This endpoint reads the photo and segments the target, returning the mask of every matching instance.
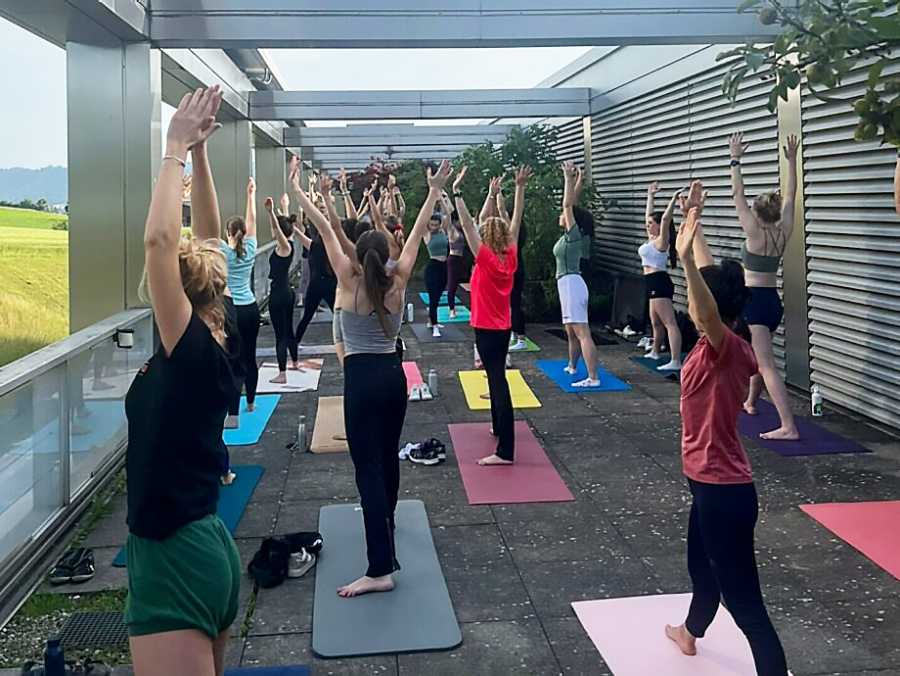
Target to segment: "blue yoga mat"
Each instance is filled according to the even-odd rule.
[[[223,440],[227,446],[252,445],[257,444],[282,395],[258,395],[256,399],[256,409],[252,412],[247,412],[246,398],[242,396],[240,406],[239,427],[223,430]]]
[[[449,306],[449,299],[448,294],[445,290],[440,298],[439,305],[442,306]],[[420,298],[427,308],[429,302],[429,296],[427,292],[420,292],[419,294]],[[462,301],[457,296],[455,305],[461,305]]]
[[[586,367],[583,361],[579,361],[576,374],[572,375],[565,372],[567,360],[537,360],[537,366],[564,391],[568,393],[599,392],[613,392],[630,390],[631,386],[621,380],[610,372],[598,365],[598,373],[601,383],[599,387],[583,388],[572,387],[572,383],[585,379],[588,375]]]
[[[221,487],[217,512],[218,516],[222,520],[229,532],[234,533],[256,487],[264,472],[264,467],[256,465],[240,465],[230,468],[237,476],[231,485]],[[123,546],[118,553],[112,564],[115,567],[126,567],[126,551]]]
[[[469,323],[471,315],[469,309],[464,306],[456,306],[457,317],[451,319],[449,313],[449,308],[445,306],[438,307],[438,321],[440,324],[457,323]]]
[[[670,355],[665,355],[656,360],[647,357],[635,356],[630,357],[630,360],[640,365],[659,376],[675,382],[680,381],[680,371],[658,371],[657,367],[668,363],[670,360]],[[683,355],[682,362],[686,361],[687,355]]]
[[[268,666],[266,667],[246,667],[227,669],[224,676],[308,676],[312,673],[309,668],[305,666]]]

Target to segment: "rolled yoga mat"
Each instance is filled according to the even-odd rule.
[[[600,380],[600,385],[596,387],[574,387],[573,384],[587,378],[587,368],[583,361],[579,361],[575,375],[571,375],[564,370],[568,364],[568,360],[538,360],[537,365],[545,374],[565,392],[570,393],[615,392],[628,391],[632,387],[621,380],[616,376],[598,365],[598,376]]]
[[[409,396],[414,386],[424,384],[423,378],[416,362],[410,361],[403,361],[402,366],[406,377],[407,385],[407,396]]]
[[[410,328],[418,340],[423,343],[442,343],[465,342],[473,341],[472,337],[466,337],[460,329],[452,325],[448,325],[440,329],[441,337],[437,338],[432,336],[432,329],[428,328],[426,324],[409,324]]]
[[[319,656],[328,658],[450,649],[460,645],[462,637],[434,545],[424,504],[417,500],[399,501],[395,514],[396,526],[395,542],[397,558],[402,568],[394,576],[396,588],[388,593],[375,593],[347,599],[337,596],[337,588],[355,580],[365,573],[367,565],[363,515],[359,505],[351,504],[323,506],[320,511],[318,529],[326,545],[319,556],[316,569],[312,633],[312,650]]]
[[[337,350],[333,344],[319,344],[315,345],[298,345],[298,357],[335,354]],[[258,348],[256,353],[258,358],[276,358],[276,349],[273,347],[266,347],[264,348]]]
[[[573,501],[574,497],[554,467],[525,421],[516,421],[515,426],[515,464],[510,466],[479,466],[476,461],[495,452],[498,439],[490,434],[490,423],[448,424],[450,436],[469,504],[474,505]]]
[[[809,418],[798,416],[795,419],[801,439],[793,441],[766,440],[759,437],[760,433],[776,429],[780,426],[780,420],[775,406],[765,400],[760,399],[757,403],[758,414],[754,417],[742,412],[738,419],[738,428],[745,437],[752,439],[757,443],[783,456],[796,456],[843,453],[867,453],[872,452],[854,441],[840,436],[815,423]]]
[[[249,502],[252,495],[264,472],[264,468],[257,465],[236,465],[231,467],[231,471],[235,473],[236,477],[232,484],[220,487],[219,500],[217,508],[217,514],[231,534],[234,533]],[[126,567],[126,551],[123,546],[111,564],[115,567]]]
[[[469,309],[459,304],[456,308],[457,316],[451,319],[449,307],[444,306],[438,307],[438,323],[443,324],[462,323],[469,324],[471,316]]]
[[[241,397],[238,420],[240,425],[236,428],[226,428],[223,432],[224,443],[229,446],[252,445],[257,444],[281,397],[280,395],[260,395],[255,400],[256,406],[253,412],[247,410],[246,397]]]
[[[490,405],[487,375],[482,369],[475,371],[459,371],[459,378],[470,410],[490,410]],[[541,404],[522,376],[521,371],[514,369],[506,369],[506,375],[509,386],[513,404],[513,408],[519,409],[534,408],[540,408]]]
[[[295,370],[290,369],[286,370],[287,384],[280,384],[269,382],[279,374],[277,364],[265,363],[260,367],[257,392],[261,394],[266,393],[293,393],[317,391],[324,362],[324,359],[307,359],[300,362],[301,370]]]
[[[900,581],[900,539],[897,528],[900,523],[900,501],[876,501],[873,502],[812,504],[799,506],[803,511],[818,522]]]
[[[333,453],[349,451],[346,436],[342,396],[319,397],[318,406],[310,449],[311,453]]]
[[[445,290],[440,297],[439,306],[449,306],[449,298],[448,294]],[[429,304],[429,294],[426,292],[420,292],[419,297],[427,308]],[[458,305],[462,305],[462,302],[457,296],[455,304]]]
[[[676,626],[684,622],[691,600],[691,594],[675,594],[574,602],[570,605],[611,672],[617,676],[646,676],[652,674],[671,676],[755,676],[756,672],[751,652],[746,639],[724,606],[720,606],[714,620],[703,639],[697,642],[697,655],[687,657],[664,633],[665,624]]]

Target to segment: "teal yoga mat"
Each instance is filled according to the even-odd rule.
[[[221,486],[217,514],[231,533],[235,531],[255,489],[264,472],[264,468],[257,465],[238,465],[231,468],[237,478],[230,486]],[[125,567],[127,563],[126,558],[126,549],[122,547],[111,565],[115,567]]]
[[[439,306],[449,306],[449,298],[448,294],[445,290],[441,296],[439,303]],[[429,296],[427,292],[420,292],[419,294],[420,298],[427,308],[429,304]],[[457,296],[455,305],[461,305],[462,301]]]
[[[670,356],[666,354],[657,360],[646,357],[638,356],[632,356],[630,360],[640,365],[659,376],[675,382],[680,382],[680,371],[668,371],[662,372],[657,370],[657,367],[665,364],[670,361]],[[683,355],[682,364],[686,359],[688,355]]]
[[[457,317],[451,319],[449,313],[449,308],[445,306],[438,307],[438,321],[440,324],[457,323],[469,323],[471,315],[469,309],[464,306],[456,306]]]
[[[248,412],[245,397],[241,397],[239,421],[239,428],[223,429],[223,439],[226,445],[230,446],[247,445],[254,445],[258,442],[276,407],[280,400],[281,395],[258,395],[256,399],[256,409],[252,412]]]

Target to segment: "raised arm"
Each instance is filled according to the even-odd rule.
[[[339,174],[339,185],[345,208],[346,215],[348,219],[358,219],[359,217],[357,210],[354,204],[348,188],[347,175],[345,169],[342,167]]]
[[[453,207],[448,194],[444,191],[442,191],[440,200],[442,216],[441,221],[442,228],[449,238],[451,232],[451,223]]]
[[[408,279],[412,271],[418,254],[418,250],[436,204],[452,172],[449,162],[445,160],[441,164],[437,172],[433,174],[430,167],[427,172],[427,179],[429,191],[417,217],[416,221],[405,243],[394,274],[399,275],[404,279]]]
[[[346,284],[352,278],[354,271],[353,262],[347,257],[329,220],[313,203],[310,198],[302,189],[298,180],[293,183],[293,188],[300,204],[318,231],[326,250],[331,265],[340,282]],[[330,183],[330,178],[323,176],[323,180],[327,179]],[[338,223],[338,230],[342,229]],[[326,198],[326,204],[330,201]]]
[[[334,201],[330,198],[334,181],[327,174],[323,172],[320,178],[320,191],[325,197],[326,211],[332,228],[338,240],[344,254],[352,261],[356,262],[356,255],[355,246],[347,236],[335,207]]]
[[[249,177],[247,187],[247,199],[245,213],[246,236],[255,238],[257,235],[257,227],[256,218],[257,214],[255,198],[256,188],[254,177]]]
[[[702,275],[694,255],[694,240],[696,235],[702,231],[700,223],[700,211],[696,208],[691,208],[678,234],[676,248],[684,269],[687,282],[690,314],[700,332],[706,335],[715,349],[719,348],[725,337],[727,329],[720,317],[717,304]]]
[[[502,177],[494,177],[490,179],[489,187],[489,191],[478,218],[479,223],[483,223],[488,218],[497,215],[497,209],[496,204],[497,196],[501,190]]]
[[[389,252],[390,257],[395,260],[399,260],[402,250],[402,246],[396,237],[394,233],[390,232],[386,226],[382,215],[377,205],[371,192],[366,195],[367,197],[372,215],[372,222],[375,229],[382,233],[388,238]]]
[[[274,201],[272,197],[267,197],[265,201],[264,206],[268,216],[271,230],[272,238],[276,243],[276,251],[279,256],[286,257],[290,255],[290,245],[289,241],[283,232],[279,224],[275,209]]]
[[[575,184],[578,179],[578,173],[579,171],[571,161],[567,161],[562,166],[564,177],[563,215],[565,227],[567,232],[577,225],[574,215],[575,195]]]
[[[192,161],[191,194],[191,226],[193,236],[201,240],[222,238],[221,220],[216,190],[209,162],[205,140],[190,149]],[[221,101],[221,94],[217,85],[208,91],[210,96],[214,98],[212,104],[215,108],[211,115],[215,116]]]
[[[183,172],[188,151],[205,141],[218,127],[215,123],[215,113],[219,104],[219,91],[214,88],[209,90],[200,89],[184,96],[170,123],[168,130],[166,151],[153,192],[146,222],[144,239],[146,271],[152,305],[162,344],[167,355],[171,354],[187,328],[193,310],[182,286],[179,257]]]
[[[531,168],[527,166],[521,166],[516,173],[515,180],[515,193],[512,219],[510,225],[510,232],[512,241],[517,243],[523,217],[525,201],[525,191],[527,184],[533,173]]]
[[[698,220],[702,215],[709,192],[704,190],[702,182],[695,179],[691,184],[686,195],[679,195],[678,200],[681,205],[685,222],[692,211],[696,211]],[[698,228],[693,237],[693,246],[692,250],[694,262],[699,269],[715,265],[715,260],[702,228]]]
[[[480,236],[470,213],[464,200],[460,189],[468,167],[463,166],[459,171],[453,185],[453,191],[456,207],[465,239],[474,257],[477,257],[481,244]]]
[[[674,212],[682,194],[682,190],[678,190],[672,197],[668,204],[666,209],[663,214],[660,225],[660,231],[654,241],[654,246],[661,251],[665,251],[669,249],[670,241],[670,229],[674,216]]]
[[[785,191],[783,195],[781,219],[781,226],[786,240],[790,239],[795,223],[795,209],[798,186],[798,160],[799,140],[797,136],[792,134],[788,138],[783,150],[788,164],[788,172]]]
[[[395,186],[394,189],[394,195],[396,199],[397,203],[397,215],[398,221],[402,224],[404,221],[405,216],[407,207],[400,188]]]
[[[650,226],[655,209],[655,197],[660,187],[658,182],[656,180],[648,186],[647,191],[645,215],[645,225],[647,232],[649,238],[650,236]]]
[[[743,132],[737,132],[730,137],[729,144],[730,145],[732,194],[734,203],[742,230],[748,235],[753,234],[759,226],[747,202],[741,168],[741,161],[750,144],[743,141]]]
[[[295,224],[293,227],[293,231],[294,235],[304,248],[308,250],[311,248],[312,243],[312,239],[305,233],[301,227]]]

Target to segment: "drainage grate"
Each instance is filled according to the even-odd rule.
[[[128,640],[127,628],[124,622],[124,618],[122,612],[76,612],[66,620],[60,633],[61,642],[66,649],[100,648],[125,646]]]

